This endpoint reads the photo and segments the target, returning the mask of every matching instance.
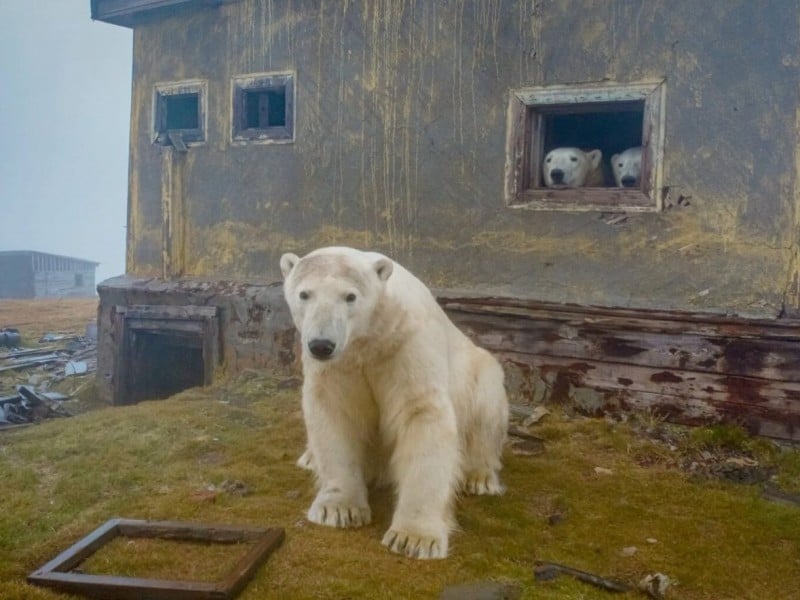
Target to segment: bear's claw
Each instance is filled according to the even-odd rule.
[[[428,536],[420,536],[397,530],[389,529],[383,537],[382,544],[387,547],[391,551],[411,558],[424,559],[442,559],[447,557],[447,537],[440,538]]]
[[[371,522],[371,512],[369,506],[363,507],[350,506],[342,504],[321,504],[313,503],[308,512],[308,520],[315,523],[332,527],[342,528],[359,527],[367,525]]]
[[[476,495],[501,495],[505,492],[505,488],[500,482],[496,473],[492,471],[485,471],[481,470],[468,473],[464,481],[463,488],[467,494]]]

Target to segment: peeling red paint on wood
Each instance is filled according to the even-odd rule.
[[[586,411],[597,412],[613,408],[651,409],[676,421],[693,424],[729,421],[740,423],[753,433],[788,439],[800,438],[800,320],[755,320],[707,314],[555,305],[517,299],[495,298],[444,298],[439,300],[452,319],[478,343],[499,356],[509,369],[521,373],[518,394],[558,402],[572,401],[586,389],[596,393],[591,401],[584,401]]]

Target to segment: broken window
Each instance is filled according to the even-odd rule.
[[[182,146],[186,143],[196,143],[205,141],[205,121],[206,89],[205,82],[194,81],[160,84],[155,85],[153,120],[154,142],[164,145]]]
[[[270,141],[275,142],[290,142],[294,140],[294,120],[293,73],[270,73],[237,77],[233,81],[233,117],[232,142]]]
[[[512,91],[509,104],[509,129],[507,133],[507,168],[505,182],[505,201],[509,207],[539,210],[611,210],[654,211],[660,209],[661,161],[663,146],[663,115],[664,83],[613,85],[600,84],[527,88]]]

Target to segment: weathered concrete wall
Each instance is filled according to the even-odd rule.
[[[114,379],[117,375],[115,363],[121,341],[115,338],[114,318],[117,306],[152,305],[218,307],[221,325],[219,342],[220,372],[236,373],[248,368],[269,368],[277,372],[295,373],[298,368],[295,352],[295,331],[280,285],[251,285],[224,281],[208,282],[186,280],[171,282],[122,276],[103,281],[98,287],[100,302],[98,313],[98,362],[97,377],[98,397],[112,404],[114,395]]]
[[[245,0],[140,26],[135,29],[128,271],[139,276],[162,275],[161,148],[151,144],[152,93],[154,83],[199,78],[209,82],[207,143],[189,149],[183,168],[185,226],[184,273],[195,277],[270,281],[278,279],[278,257],[285,250],[301,252],[329,243],[383,249],[435,286],[587,305],[711,311],[771,317],[797,305],[798,155],[799,6],[782,1],[712,0],[703,3],[681,0],[592,2],[588,0],[360,0],[348,2]],[[622,224],[610,225],[598,214],[509,210],[502,201],[508,90],[525,86],[613,80],[623,83],[666,78],[665,212],[631,216]],[[285,145],[230,145],[231,78],[242,74],[289,70],[296,72],[296,143]]]

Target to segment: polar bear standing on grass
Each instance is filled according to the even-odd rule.
[[[547,153],[543,162],[543,172],[546,187],[599,187],[604,185],[604,178],[601,165],[602,157],[602,151],[597,149],[586,152],[578,148],[572,147],[558,147]]]
[[[501,454],[507,431],[508,407],[501,365],[486,351],[476,346],[453,325],[426,286],[406,269],[381,254],[341,247],[321,248],[301,258],[288,252],[280,258],[285,295],[301,337],[304,381],[302,404],[309,445],[299,464],[316,472],[319,491],[308,512],[310,522],[336,527],[357,527],[371,522],[366,486],[371,482],[394,484],[397,496],[394,516],[382,542],[392,551],[416,558],[446,558],[449,533],[455,526],[453,501],[458,490],[473,494],[501,494]]]

